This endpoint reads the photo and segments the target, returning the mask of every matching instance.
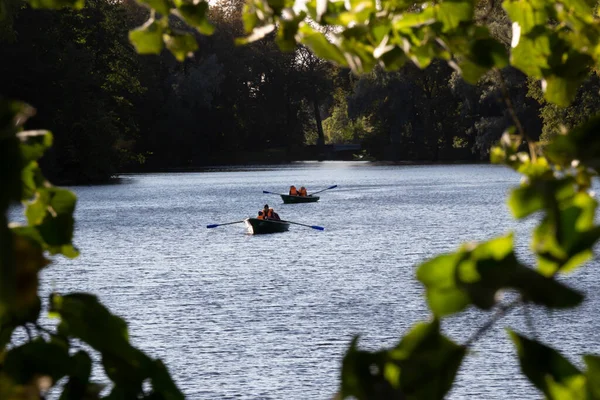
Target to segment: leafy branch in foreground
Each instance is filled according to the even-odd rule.
[[[425,287],[434,322],[418,324],[393,348],[375,352],[360,351],[355,340],[343,359],[340,396],[364,399],[443,398],[450,389],[468,349],[510,311],[518,307],[575,308],[584,297],[555,278],[579,267],[593,256],[593,248],[600,236],[600,227],[595,222],[597,203],[589,191],[600,161],[600,140],[597,134],[600,119],[594,118],[543,146],[531,142],[515,115],[516,134],[509,130],[491,153],[492,162],[504,164],[523,175],[523,183],[510,193],[508,202],[515,219],[538,214],[541,218],[533,232],[531,246],[537,265],[529,267],[517,259],[510,234],[479,244],[464,244],[458,251],[433,258],[420,266],[416,275]],[[507,49],[485,26],[488,3],[471,0],[444,0],[428,2],[357,0],[311,0],[298,6],[291,0],[249,0],[245,7],[244,24],[249,36],[239,42],[248,43],[275,31],[280,48],[291,50],[300,42],[313,50],[315,54],[358,72],[369,71],[378,64],[395,71],[409,61],[423,69],[436,58],[445,60],[473,84],[486,73],[511,65],[541,83],[546,100],[559,105],[569,105],[578,87],[600,60],[600,23],[594,13],[595,0],[504,0],[503,6],[513,26],[511,48]],[[89,355],[68,353],[66,336],[83,340],[101,354],[105,370],[114,383],[113,397],[177,398],[181,396],[160,362],[153,361],[127,343],[125,323],[105,310],[93,296],[81,294],[51,297],[51,310],[62,318],[57,332],[48,339],[30,332],[41,310],[37,289],[37,272],[48,263],[44,251],[74,256],[75,250],[71,244],[74,197],[45,183],[35,161],[50,142],[47,132],[16,136],[16,131],[31,110],[11,102],[0,111],[0,155],[2,187],[8,189],[0,193],[3,221],[0,221],[1,324],[0,337],[5,347],[15,327],[26,326],[31,341],[3,353],[0,394],[12,394],[26,386],[39,393],[43,383],[52,383],[81,366],[70,378],[64,392],[96,389],[88,383]],[[574,399],[600,399],[600,364],[598,356],[584,355],[585,373],[546,345],[510,331],[524,374],[547,398]],[[193,49],[195,41],[170,27],[167,14],[175,14],[204,34],[213,32],[206,18],[208,3],[161,0],[142,1],[154,10],[148,23],[131,33],[130,39],[141,53],[158,53],[165,45],[181,60]],[[493,312],[488,321],[463,344],[454,343],[440,333],[440,320],[472,306]],[[5,227],[7,205],[26,198],[28,226],[12,229]],[[98,337],[93,332],[97,319],[106,323],[112,333]],[[506,290],[516,291],[516,300],[499,304],[497,293]],[[31,1],[32,6],[53,7],[67,3],[55,0]],[[147,396],[142,385],[146,380],[152,384],[153,393]],[[504,90],[506,106],[511,104]]]
[[[106,374],[113,383],[108,399],[178,399],[183,398],[162,362],[152,359],[129,343],[126,323],[120,318],[110,313],[93,295],[80,293],[62,295],[54,293],[49,300],[49,311],[61,321],[55,331],[40,327],[39,320],[43,304],[38,294],[38,273],[50,264],[47,255],[61,254],[68,257],[76,257],[78,253],[72,243],[76,197],[71,191],[52,186],[42,175],[38,161],[52,143],[52,134],[47,131],[22,131],[21,127],[34,110],[25,104],[1,100],[0,105],[0,173],[0,242],[0,334],[0,399],[41,399],[46,391],[60,380],[66,378],[60,399],[98,399],[103,386],[91,381],[92,358],[85,350],[76,351],[72,345],[74,339],[87,344],[100,355]],[[7,225],[7,207],[19,201],[25,205],[26,225]],[[23,327],[29,340],[21,344],[12,343],[13,332]],[[144,382],[150,383],[150,391],[144,386]]]

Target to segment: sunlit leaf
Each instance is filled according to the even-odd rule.
[[[207,1],[199,1],[197,2],[176,2],[178,11],[186,22],[197,29],[201,34],[210,35],[214,32],[214,27],[208,20],[208,10],[209,6]]]
[[[513,237],[509,235],[476,245],[469,244],[462,247],[457,253],[439,256],[421,265],[417,271],[417,277],[425,285],[428,304],[435,316],[441,317],[458,312],[472,304],[481,309],[490,309],[497,303],[497,291],[504,289],[516,289],[528,301],[551,308],[565,308],[577,306],[583,299],[582,295],[558,282],[524,266],[517,260],[513,250]]]
[[[47,9],[51,9],[72,8],[78,10],[83,8],[85,4],[85,0],[25,0],[34,8]]]
[[[155,10],[164,16],[168,15],[172,6],[169,0],[136,0],[138,1],[142,4],[144,4]]]
[[[430,323],[418,323],[400,342],[395,348],[374,352],[357,350],[357,339],[354,339],[342,362],[342,377],[341,398],[352,396],[358,399],[401,399],[405,398],[442,399],[451,387],[466,350],[440,334],[439,329],[439,322],[436,320]]]
[[[139,54],[160,54],[163,48],[163,38],[164,28],[159,22],[153,19],[149,19],[145,24],[138,28],[129,32],[129,39]]]
[[[417,279],[423,283],[427,289],[426,294],[429,306],[435,316],[443,316],[452,314],[460,311],[467,307],[470,303],[470,299],[467,293],[458,287],[455,279],[456,267],[464,256],[461,252],[438,256],[420,265],[417,271]]]
[[[190,34],[166,34],[163,36],[165,44],[167,48],[175,57],[180,62],[184,61],[187,57],[191,57],[196,50],[198,49],[198,45],[194,36]]]
[[[585,165],[596,169],[600,168],[600,137],[597,132],[600,130],[600,116],[595,116],[583,124],[569,131],[567,135],[559,135],[555,137],[551,143],[544,148],[544,151],[551,160],[561,165],[567,166],[571,164],[572,160],[577,160],[581,162]]]
[[[275,30],[275,24],[270,24],[268,25],[262,26],[254,28],[254,29],[250,35],[244,38],[236,38],[236,44],[241,45],[251,43],[259,40],[263,38]]]
[[[437,17],[440,22],[442,22],[444,31],[448,31],[457,28],[461,22],[466,22],[472,20],[474,9],[473,0],[446,0],[439,3],[437,7]]]
[[[572,178],[564,178],[566,179],[555,180],[545,179],[532,182],[511,191],[508,201],[509,206],[515,218],[523,218],[535,212],[545,208],[550,209],[554,209],[557,203],[572,198],[575,194],[575,190]]]
[[[537,26],[547,26],[549,15],[547,10],[548,4],[545,0],[505,0],[502,4],[510,18],[513,22],[519,24],[522,33],[525,34],[527,33]]]
[[[300,27],[299,31],[302,37],[301,42],[305,44],[319,57],[329,59],[337,63],[342,66],[347,66],[346,58],[338,48],[328,41],[324,34],[315,30],[305,23],[304,25]]]
[[[24,162],[39,160],[44,154],[46,150],[52,146],[53,138],[51,132],[44,130],[37,130],[33,131],[23,131],[18,133],[18,137],[21,143],[20,147]]]

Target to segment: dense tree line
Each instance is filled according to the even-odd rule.
[[[210,10],[210,19],[217,29],[211,37],[196,35],[200,46],[194,57],[180,64],[167,51],[158,56],[139,56],[128,42],[127,32],[145,21],[149,12],[132,1],[90,0],[81,12],[70,10],[48,12],[8,2],[9,9],[0,29],[0,58],[10,61],[0,64],[0,86],[4,95],[33,103],[41,112],[31,121],[32,126],[47,127],[54,131],[55,145],[43,161],[51,178],[65,182],[99,182],[123,170],[154,170],[197,167],[207,164],[286,161],[315,155],[303,150],[306,145],[329,143],[360,143],[373,159],[435,161],[487,159],[490,147],[513,122],[505,101],[507,97],[532,138],[549,137],[598,111],[600,82],[594,74],[571,107],[563,108],[545,103],[538,83],[528,80],[521,72],[509,67],[500,74],[489,73],[476,85],[469,85],[445,62],[435,61],[424,71],[409,64],[392,73],[380,68],[360,77],[319,59],[303,46],[289,53],[279,50],[274,34],[246,46],[235,46],[235,39],[244,35],[241,13],[243,1],[220,2]],[[499,4],[485,15],[496,39],[510,47],[510,24]],[[183,31],[193,32],[182,23],[177,26]]]

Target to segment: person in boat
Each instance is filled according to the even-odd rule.
[[[273,208],[269,208],[268,204],[265,204],[264,208],[263,209],[263,214],[265,217],[264,219],[272,220],[276,220],[279,221],[280,219],[279,215],[276,212],[275,213]]]
[[[269,208],[269,211],[267,215],[267,218],[272,220],[279,221],[281,220],[279,216],[274,210],[273,208]]]
[[[264,220],[262,219],[266,219],[265,218],[264,214],[262,210],[258,211],[258,214],[257,219]]]
[[[307,195],[307,191],[305,187],[303,186],[302,186],[299,191],[299,196],[301,196],[306,197]]]
[[[289,195],[292,196],[297,196],[299,195],[297,190],[295,186],[291,185],[293,186],[290,186]]]

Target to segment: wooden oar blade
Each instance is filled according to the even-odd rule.
[[[220,226],[219,224],[213,224],[205,226],[210,229],[210,228],[214,228]]]
[[[322,231],[326,228],[319,226],[311,226],[311,228]]]

